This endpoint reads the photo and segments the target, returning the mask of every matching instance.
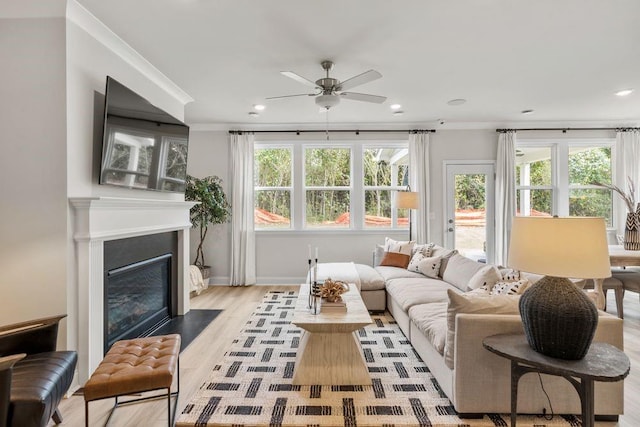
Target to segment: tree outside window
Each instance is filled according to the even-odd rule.
[[[351,148],[306,148],[304,154],[306,217],[306,226],[310,228],[350,228],[351,185]]]
[[[254,152],[254,183],[255,189],[254,202],[255,206],[254,213],[254,221],[256,229],[291,229],[292,163],[292,150],[288,148],[256,148]]]

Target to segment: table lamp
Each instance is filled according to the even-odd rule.
[[[567,278],[591,279],[611,277],[605,222],[604,218],[586,217],[514,217],[511,233],[508,261],[509,267],[526,272],[546,275],[528,288],[520,298],[519,307],[525,333],[529,345],[539,353],[560,359],[573,360],[581,359],[586,355],[597,327],[598,315],[594,302]]]
[[[406,191],[398,191],[396,197],[396,208],[409,209],[409,242],[412,238],[411,210],[419,208],[419,197],[418,192],[414,192],[410,191],[410,187],[408,185]]]

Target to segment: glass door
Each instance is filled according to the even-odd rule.
[[[492,262],[494,254],[494,163],[445,163],[445,202],[446,206],[445,217],[445,243],[448,248],[455,248],[463,255],[469,258],[485,262]]]

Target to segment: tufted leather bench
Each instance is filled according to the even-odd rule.
[[[85,411],[85,425],[89,427],[89,402],[102,399],[115,397],[115,403],[106,422],[107,424],[117,406],[166,396],[168,407],[168,425],[172,426],[175,418],[179,389],[179,356],[181,337],[177,333],[172,335],[158,336],[117,341],[109,350],[84,387]],[[166,394],[161,394],[118,402],[118,397],[130,394],[145,392],[160,389],[166,389]],[[171,387],[175,372],[177,372],[177,390],[172,393]],[[176,396],[172,417],[171,410],[171,396]]]

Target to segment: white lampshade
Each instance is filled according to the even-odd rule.
[[[548,217],[514,217],[512,226],[508,259],[509,266],[522,271],[556,277],[569,278],[605,278],[611,276],[606,229],[605,218],[587,217]]]
[[[406,209],[417,209],[419,204],[419,197],[418,192],[406,191],[398,191],[396,197],[396,207]]]

